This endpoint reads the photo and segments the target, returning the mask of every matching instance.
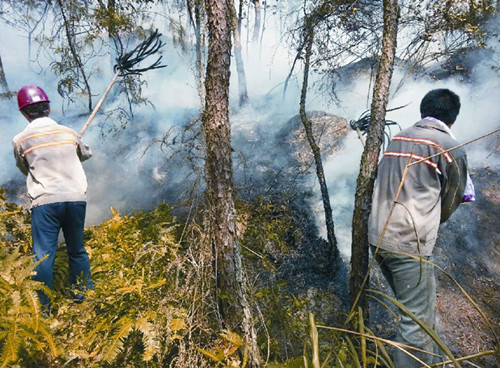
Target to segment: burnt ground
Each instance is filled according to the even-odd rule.
[[[438,293],[437,299],[438,327],[443,338],[454,354],[461,357],[495,349],[498,345],[495,334],[500,336],[500,238],[498,231],[500,214],[499,204],[500,200],[499,171],[497,167],[484,166],[470,170],[476,187],[477,198],[474,203],[461,205],[451,219],[441,227],[438,242],[435,249],[435,262],[445,271],[468,293],[484,314],[484,319],[454,281],[443,272],[437,271]],[[298,216],[305,224],[296,226],[310,230],[306,240],[294,256],[283,259],[278,278],[289,281],[286,290],[298,299],[303,300],[320,321],[334,326],[343,323],[349,303],[345,288],[348,283],[348,264],[339,272],[328,272],[326,248],[308,220],[307,200],[297,202],[293,212],[305,212]],[[311,166],[304,165],[312,159],[301,155],[308,152],[308,147],[304,143],[305,137],[292,137],[290,132],[300,131],[300,120],[290,120],[287,130],[268,136],[282,161],[260,163],[265,170],[249,170],[255,172],[267,173],[259,179],[257,175],[251,178],[258,183],[257,188],[274,183],[266,192],[279,196],[283,188],[293,188],[299,192],[303,190],[303,183],[292,172],[311,175]],[[370,322],[372,330],[379,336],[394,338],[396,333],[396,325],[391,314],[379,305],[372,303],[370,307]],[[465,362],[464,367],[500,367],[498,356],[472,360],[474,365]],[[375,287],[390,294],[385,281],[378,271],[374,270],[372,281]],[[498,150],[493,149],[493,159],[498,160]],[[287,157],[291,147],[295,149],[291,157]],[[334,127],[339,123],[329,123],[330,127]],[[332,155],[338,147],[332,147]],[[275,175],[277,180],[268,180]],[[341,139],[346,133],[342,132]]]
[[[495,335],[500,336],[500,238],[498,230],[500,226],[500,188],[498,167],[488,167],[483,165],[471,171],[477,194],[476,202],[469,204],[463,204],[441,228],[435,251],[435,262],[445,271],[466,291],[484,313],[486,320],[467,299],[456,283],[442,272],[437,271],[438,293],[437,297],[438,327],[443,338],[454,354],[461,357],[498,348]],[[282,255],[277,280],[287,280],[287,285],[283,290],[306,304],[308,310],[313,312],[320,323],[338,327],[344,322],[349,305],[349,299],[346,288],[348,284],[348,264],[344,263],[341,267],[329,265],[325,241],[318,238],[318,233],[311,216],[308,200],[298,195],[288,203],[297,217],[296,226],[304,230],[304,237],[293,255]],[[298,135],[301,129],[300,120],[296,117],[289,121],[286,128],[274,134],[262,135],[257,134],[254,143],[259,147],[267,138],[277,156],[272,160],[267,160],[254,149],[255,157],[248,157],[248,163],[253,163],[256,167],[247,166],[252,178],[246,182],[246,188],[252,188],[250,196],[258,194],[278,198],[282,197],[284,192],[301,193],[307,198],[307,191],[302,179],[306,176],[314,174],[305,137]],[[330,147],[321,147],[332,155],[343,146],[336,145],[347,133],[344,123],[322,114],[310,115],[319,124],[325,119],[327,125],[317,124],[316,135],[326,137],[326,142],[334,142]],[[394,338],[396,333],[396,324],[392,315],[375,302],[370,304],[370,327],[379,336]],[[500,366],[500,360],[497,356],[472,360],[474,365],[465,362],[464,367],[480,367],[487,368]],[[375,269],[371,280],[375,287],[390,294],[387,286],[379,271]],[[281,342],[294,350],[302,341],[296,341],[286,336]],[[236,146],[241,147],[253,141],[245,137]],[[498,161],[498,148],[492,148],[493,159]],[[498,140],[490,140],[491,147],[498,147]]]

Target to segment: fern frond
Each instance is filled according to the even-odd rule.
[[[24,288],[21,293],[23,300],[27,302],[28,308],[26,308],[28,313],[34,318],[34,327],[33,329],[35,333],[38,331],[40,320],[40,315],[39,311],[40,305],[37,293],[33,290],[28,288]]]
[[[141,317],[136,321],[135,328],[143,333],[144,352],[143,361],[149,361],[154,357],[155,353],[159,351],[159,347],[158,337],[155,329],[153,324],[149,320],[149,319],[145,317]]]
[[[13,290],[13,291],[10,298],[12,302],[12,306],[8,312],[8,314],[16,314],[16,315],[20,313],[21,303],[21,295],[19,291],[17,290]]]
[[[105,330],[108,330],[111,326],[111,322],[109,318],[102,318],[100,322],[97,323],[93,329],[89,333],[85,335],[85,339],[86,345],[91,345],[95,339],[97,334]],[[109,325],[105,327],[104,327],[107,323]]]
[[[166,280],[164,279],[159,279],[156,283],[150,284],[150,285],[145,288],[147,289],[155,289],[160,287],[166,284]]]
[[[48,257],[46,256],[34,263],[30,256],[28,259],[26,256],[22,256],[21,261],[18,266],[13,273],[13,280],[15,285],[21,285],[26,281],[24,280],[30,279],[35,272],[35,268]]]
[[[53,337],[50,331],[46,328],[44,324],[42,322],[39,327],[39,334],[40,334],[44,337],[45,341],[49,348],[51,355],[55,357],[58,355],[58,349],[55,342]]]
[[[134,325],[134,321],[128,316],[125,316],[120,319],[118,323],[119,327],[115,333],[112,337],[109,344],[106,345],[105,350],[103,354],[103,360],[110,362],[115,358],[119,352],[123,344],[123,339],[127,337]]]
[[[55,290],[60,291],[64,290],[65,288],[69,286],[69,265],[66,246],[62,246],[57,248],[54,262],[53,273],[53,286]]]
[[[185,325],[184,319],[178,318],[174,318],[176,319],[172,319],[169,324],[169,327],[172,332],[176,332],[185,328],[186,328],[186,323]]]
[[[43,341],[42,336],[39,335],[27,330],[24,330],[20,331],[20,336],[22,340],[23,340],[25,345],[27,341],[31,342],[36,348],[39,351],[43,351],[47,350],[45,349],[47,344]]]
[[[9,327],[11,328],[7,332],[4,344],[3,349],[0,356],[0,368],[4,368],[8,366],[8,364],[18,359],[18,350],[21,340],[21,339],[18,333],[18,325],[16,320],[14,324],[13,322]]]
[[[196,348],[196,351],[197,350],[213,361],[216,362],[223,362],[225,358],[225,356],[224,352],[219,349],[217,349],[217,352],[214,352],[207,350],[199,348]]]
[[[1,269],[0,276],[10,285],[21,285],[25,280],[30,278],[34,272],[35,268],[47,257],[44,257],[36,262],[33,262],[33,259],[31,255],[22,254],[18,248],[15,248],[12,252],[7,254],[0,264]]]
[[[220,334],[221,337],[233,345],[239,348],[244,346],[244,342],[240,335],[231,331],[227,330],[223,330]]]

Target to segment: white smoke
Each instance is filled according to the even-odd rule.
[[[184,171],[169,170],[160,144],[154,144],[148,149],[153,139],[160,139],[171,127],[180,126],[196,117],[199,112],[199,102],[191,55],[184,54],[167,39],[167,44],[162,53],[166,68],[147,72],[143,75],[148,84],[143,87],[145,96],[153,103],[135,108],[135,120],[118,134],[108,133],[110,126],[120,127],[118,121],[105,121],[102,114],[98,115],[84,137],[93,149],[94,157],[84,164],[89,182],[87,224],[97,223],[110,216],[110,206],[122,212],[151,208],[172,195],[169,191],[177,185],[176,196],[185,189]],[[233,145],[238,154],[246,155],[236,143],[243,136],[247,142],[246,148],[254,150],[251,155],[268,156],[269,160],[279,164],[279,157],[274,157],[273,141],[264,139],[279,131],[289,119],[299,112],[299,100],[302,77],[299,66],[290,80],[287,94],[283,99],[283,88],[294,57],[283,41],[280,29],[279,19],[268,14],[262,45],[253,45],[246,31],[242,34],[244,59],[250,104],[242,109],[237,108],[237,75],[233,61],[232,66],[230,98],[234,140]],[[499,126],[500,106],[496,92],[500,88],[498,74],[498,53],[491,53],[488,63],[483,55],[479,55],[470,79],[463,81],[452,78],[436,82],[429,78],[407,79],[390,100],[389,109],[408,104],[405,108],[388,113],[387,118],[396,121],[404,128],[419,120],[419,102],[429,89],[446,87],[456,91],[462,99],[462,110],[453,129],[459,141],[467,141]],[[15,90],[26,84],[38,84],[46,90],[52,100],[52,118],[79,131],[89,114],[81,100],[71,105],[62,100],[56,91],[57,80],[49,71],[40,74],[28,66],[27,42],[23,34],[4,27],[0,35],[0,52],[10,89]],[[355,133],[351,132],[345,140],[345,149],[334,156],[325,158],[324,164],[341,252],[348,258],[350,252],[351,221],[356,177],[358,173],[362,147]],[[339,83],[337,87],[338,104],[333,104],[329,95],[312,90],[308,96],[307,110],[321,110],[344,117],[348,120],[356,119],[370,107],[370,74],[360,74],[356,79],[345,85]],[[0,186],[9,181],[23,182],[22,176],[15,167],[11,151],[11,138],[25,127],[26,122],[16,109],[16,101],[0,101],[2,132],[0,139]],[[498,165],[498,157],[483,149],[480,142],[466,147],[472,165]],[[92,91],[100,96],[113,75],[110,67],[92,80]],[[324,234],[324,218],[315,176],[311,176],[310,181],[317,194],[316,210],[320,231]],[[127,108],[123,100],[109,97],[102,109]],[[393,93],[405,72],[397,69],[394,74]],[[310,86],[320,77],[312,74]],[[259,144],[251,145],[252,138]]]

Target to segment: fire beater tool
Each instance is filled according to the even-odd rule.
[[[364,135],[366,134],[370,124],[371,112],[369,109],[362,114],[358,120],[350,120],[350,127],[357,132],[359,138],[363,146],[365,145],[365,139]],[[386,120],[385,127],[389,129],[389,132],[391,126],[397,125],[401,131],[401,128],[397,122],[390,120]],[[408,106],[409,105],[405,105],[386,110],[386,112],[394,111]],[[389,140],[390,138],[388,133],[384,130],[385,137]],[[385,146],[385,140],[384,143]]]
[[[82,136],[94,118],[111,89],[119,76],[138,75],[146,71],[166,67],[166,65],[161,65],[160,62],[163,56],[159,56],[157,60],[149,66],[141,68],[136,67],[141,61],[154,54],[164,45],[160,39],[161,35],[156,29],[151,35],[129,52],[125,53],[124,54],[122,42],[118,39],[119,51],[119,57],[116,59],[117,63],[114,67],[115,73],[111,81],[84,125],[79,134]]]

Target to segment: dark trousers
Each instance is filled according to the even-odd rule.
[[[385,277],[398,300],[404,305],[421,321],[435,331],[436,313],[435,307],[436,297],[436,285],[434,273],[434,266],[411,257],[381,249],[376,253],[376,259]],[[412,352],[417,358],[428,364],[441,362],[440,350],[432,338],[410,317],[402,312],[398,328],[398,342],[424,350],[432,354]],[[395,368],[404,368],[421,367],[422,364],[397,348],[394,355]],[[432,257],[421,257],[427,261]],[[371,246],[373,254],[376,247]]]
[[[33,244],[33,250],[36,261],[47,255],[49,256],[36,268],[37,275],[33,279],[41,281],[51,288],[53,288],[53,270],[58,242],[59,231],[62,229],[67,248],[69,263],[69,280],[72,285],[82,290],[94,288],[91,280],[89,259],[83,243],[83,232],[86,210],[86,202],[58,202],[34,207],[31,211],[32,234]],[[41,291],[39,291],[41,304],[49,304],[49,298]],[[78,285],[79,280],[83,281]]]

